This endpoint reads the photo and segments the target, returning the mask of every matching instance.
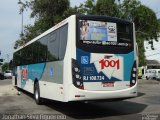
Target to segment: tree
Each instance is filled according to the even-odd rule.
[[[155,13],[153,10],[146,6],[141,4],[140,1],[136,0],[124,0],[121,6],[122,15],[121,18],[129,20],[134,22],[135,24],[136,31],[138,35],[139,36],[145,38],[153,38],[157,39],[158,31],[159,33],[159,27],[158,29],[159,24]]]
[[[141,5],[140,1],[136,0],[124,0],[122,4],[120,4],[119,8],[121,12],[121,16],[119,16],[123,19],[125,19],[133,21],[134,17],[136,14],[135,10],[137,10],[135,9]]]
[[[158,23],[159,24],[156,16],[154,12],[149,8],[143,5],[141,5],[135,10],[137,14],[134,16],[134,20],[136,28],[136,30],[138,34],[139,35],[144,38],[155,38],[157,41],[157,37],[159,30],[158,25],[159,27]]]
[[[3,59],[0,59],[0,67],[2,65]],[[0,52],[0,57],[1,55],[1,50]]]
[[[145,62],[146,64],[144,57],[145,59],[144,52],[144,48],[143,44],[144,40],[151,40],[147,42],[150,44],[151,44],[151,49],[154,50],[153,41],[153,39],[157,41],[157,39],[159,31],[159,24],[157,20],[157,18],[154,12],[149,8],[143,5],[141,5],[135,9],[136,14],[137,13],[134,17],[134,21],[137,35],[137,41],[139,48],[139,54],[140,52],[139,56],[140,66],[145,65]]]
[[[96,9],[96,14],[101,15],[105,15],[114,17],[118,17],[119,15],[119,11],[118,6],[115,1],[116,0],[97,0],[96,7],[95,5]]]
[[[9,69],[9,63],[4,63],[2,66],[2,70],[3,72]]]
[[[156,41],[159,31],[159,25],[155,12],[153,10],[146,6],[141,4],[142,3],[138,0],[124,0],[122,4],[121,5],[120,9],[121,13],[121,18],[124,19],[132,21],[135,23],[136,37],[139,49],[139,60],[140,66],[144,65],[146,64],[144,52],[144,40],[150,40],[148,39],[152,38],[150,42],[149,43],[151,44],[151,48],[154,49],[153,42],[153,37]]]
[[[29,1],[25,1],[24,3],[22,2],[18,2],[18,4],[22,4],[24,7],[24,8],[28,9],[28,8],[32,10],[31,17],[31,18],[35,18],[36,20],[34,25],[28,25],[25,27],[24,34],[23,36],[19,36],[21,37],[20,40],[16,41],[15,46],[14,48],[18,48],[17,47],[22,45],[29,41],[35,37],[42,33],[53,26],[57,23],[64,19],[63,13],[67,10],[69,9],[69,4],[70,4],[69,0],[33,0]],[[22,11],[20,8],[20,13],[21,15]]]
[[[83,14],[94,15],[96,13],[95,8],[95,0],[87,0],[87,1],[83,3],[82,2],[78,8],[77,6],[77,13],[79,14]]]

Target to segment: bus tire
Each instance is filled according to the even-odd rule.
[[[37,105],[41,105],[42,103],[42,101],[40,95],[39,83],[37,81],[34,86],[34,98]]]

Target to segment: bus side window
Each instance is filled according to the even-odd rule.
[[[38,63],[39,61],[38,62],[39,52],[39,44],[41,44],[37,41],[32,44],[32,49],[33,59],[33,63]]]
[[[47,44],[48,40],[47,42],[47,36],[44,36],[44,37],[40,39],[38,45],[39,43],[38,55],[38,59],[39,63],[44,62],[46,62],[47,58],[47,51],[48,49]]]
[[[59,59],[62,60],[63,60],[65,55],[67,43],[68,35],[68,24],[64,25],[64,26],[60,28],[60,41],[59,54]]]
[[[48,61],[55,61],[59,59],[58,52],[59,54],[59,29],[58,29],[55,31],[51,32],[48,36],[48,53],[47,51],[48,56],[47,54],[48,58],[47,56]]]

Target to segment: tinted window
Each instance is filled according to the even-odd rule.
[[[68,34],[68,24],[66,24],[66,25],[60,28],[60,44],[59,57],[60,60],[64,59],[66,49]]]
[[[24,65],[28,64],[33,63],[33,57],[32,50],[32,46],[30,45],[31,46],[27,46],[20,51],[20,64]]]
[[[132,32],[131,26],[122,24],[118,23],[120,24],[117,24],[117,33],[118,41],[124,43],[126,43],[131,42],[131,35],[132,37],[131,30]]]
[[[16,51],[18,52],[15,52],[13,57],[13,61],[15,65],[20,65],[20,51]]]
[[[48,35],[48,61],[54,61],[59,59],[59,30],[55,30],[57,31],[54,31]]]
[[[38,61],[41,62],[45,62],[47,59],[47,52],[48,48],[47,45],[48,43],[47,36],[44,37],[37,41],[39,42],[38,45]]]
[[[68,24],[67,24],[43,37],[27,46],[22,49],[21,50],[14,53],[14,64],[18,66],[19,65],[23,65],[39,63],[49,61],[53,61],[60,60],[64,59],[65,52],[66,50],[68,30]]]
[[[134,46],[133,45],[134,41],[133,36],[133,23],[127,21],[114,18],[106,17],[104,16],[100,17],[96,17],[88,16],[90,17],[82,16],[77,16],[76,38],[77,40],[76,44],[77,48],[79,48],[85,51],[95,53],[107,53],[105,52],[112,54],[126,54],[132,51],[133,51]]]
[[[40,43],[41,42],[37,41],[33,43],[32,42],[32,47],[33,51],[32,52],[34,57],[33,62],[34,63],[40,62],[39,56],[40,52]]]

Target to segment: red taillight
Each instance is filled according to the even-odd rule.
[[[80,86],[79,88],[84,90],[84,86]]]

